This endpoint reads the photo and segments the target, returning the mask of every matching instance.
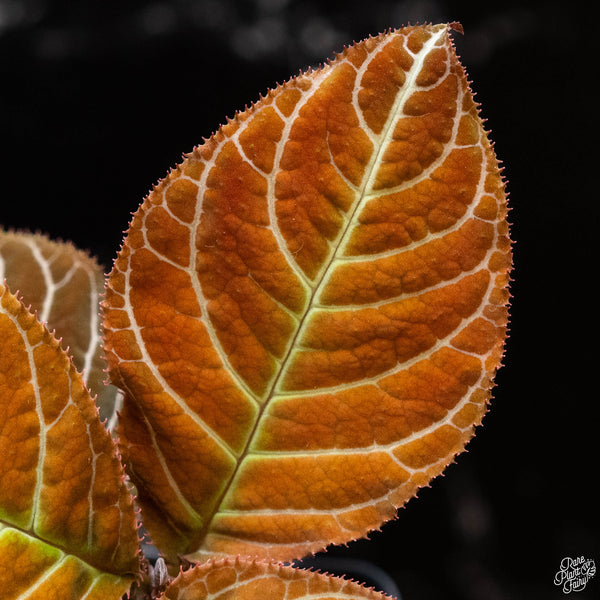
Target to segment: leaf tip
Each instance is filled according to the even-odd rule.
[[[461,34],[462,35],[464,35],[464,29],[461,23],[457,21],[449,22],[447,26],[449,30],[455,31]]]

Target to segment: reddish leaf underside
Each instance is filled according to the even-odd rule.
[[[97,410],[77,371],[57,341],[14,295],[0,284],[0,589],[3,600],[11,600],[27,593],[27,598],[97,598],[117,600],[126,591],[139,567],[136,521],[131,497],[124,482],[124,474],[114,443],[97,418]]]
[[[190,154],[150,194],[135,215],[109,280],[105,307],[106,347],[113,381],[127,392],[120,429],[129,471],[137,486],[146,524],[160,549],[173,559],[177,552],[194,558],[237,553],[286,560],[357,538],[395,516],[396,510],[441,471],[465,445],[485,413],[493,377],[501,359],[507,319],[508,285],[511,260],[503,180],[463,72],[444,25],[403,28],[356,44],[320,70],[297,76],[236,117]]]
[[[114,414],[117,390],[114,386],[104,385],[106,367],[100,343],[100,325],[99,304],[100,294],[104,292],[105,278],[102,269],[95,260],[69,243],[54,242],[42,235],[23,232],[0,231],[0,284],[4,279],[11,289],[18,290],[24,301],[38,317],[60,339],[63,347],[68,350],[76,367],[82,374],[85,383],[96,397],[102,420],[111,420]]]
[[[161,599],[168,600],[306,600],[385,600],[387,596],[351,581],[310,571],[286,567],[276,564],[237,559],[211,561],[180,574],[171,584]]]

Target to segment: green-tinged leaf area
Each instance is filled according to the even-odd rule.
[[[102,600],[119,599],[129,584],[129,579],[105,573],[91,566],[73,555],[69,555],[57,548],[13,528],[0,526],[0,588],[3,600],[26,598],[33,600],[63,600],[67,598],[93,600]]]

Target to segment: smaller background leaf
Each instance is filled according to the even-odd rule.
[[[115,405],[120,397],[116,387],[104,384],[106,364],[102,356],[99,311],[99,300],[104,288],[104,275],[102,267],[86,253],[77,249],[70,243],[55,242],[42,235],[23,232],[8,232],[0,230],[0,282],[5,279],[11,289],[19,291],[25,304],[30,306],[41,322],[47,323],[71,354],[75,365],[82,374],[84,381],[96,398],[102,420],[111,423],[115,413]]]

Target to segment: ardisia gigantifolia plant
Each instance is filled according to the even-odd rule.
[[[4,231],[0,238],[0,433],[0,594],[3,599],[236,598],[383,598],[381,594],[349,581],[282,564],[364,536],[386,521],[461,452],[485,413],[506,334],[511,256],[503,178],[449,35],[459,24],[404,27],[352,45],[320,69],[304,73],[275,88],[197,147],[153,189],[135,214],[106,285],[100,318],[97,304],[106,284],[100,268],[83,252],[37,235]],[[162,557],[152,566],[139,548],[140,520]],[[105,353],[112,387],[102,385]]]

